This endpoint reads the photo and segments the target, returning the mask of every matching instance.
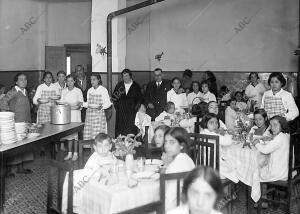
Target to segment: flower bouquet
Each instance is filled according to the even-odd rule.
[[[135,148],[140,146],[142,143],[136,139],[141,136],[141,133],[137,134],[139,135],[129,134],[126,136],[121,135],[114,139],[112,139],[114,147],[114,149],[113,154],[117,157],[124,159],[125,156],[129,154],[133,155],[136,151],[135,152]]]
[[[175,120],[171,121],[172,122],[172,126],[179,126],[180,122],[185,119],[187,119],[187,120],[191,118],[191,117],[190,113],[185,112],[181,113],[180,112],[176,112],[175,115]]]
[[[248,138],[249,133],[253,125],[253,124],[252,120],[248,118],[245,114],[239,114],[239,115],[236,122],[237,124],[237,128],[236,132],[233,137],[233,141],[234,140],[238,142],[243,144],[243,148],[247,146],[247,147],[251,148],[250,144],[251,144],[250,140]]]

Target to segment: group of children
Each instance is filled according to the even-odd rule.
[[[266,113],[263,109],[257,109],[254,113],[255,126],[253,126],[249,134],[249,138],[251,138],[252,144],[259,151],[264,154],[269,154],[270,157],[268,162],[261,170],[260,177],[261,181],[274,181],[287,179],[289,151],[289,131],[287,121],[282,116],[275,116],[269,120]],[[196,166],[188,154],[190,144],[187,131],[180,127],[175,127],[171,128],[166,125],[160,125],[155,130],[152,142],[156,147],[161,148],[161,158],[164,164],[165,173],[173,173],[193,170],[192,169]],[[223,149],[232,144],[232,137],[225,131],[221,127],[221,122],[216,114],[212,113],[207,113],[201,120],[201,133],[204,134],[219,136],[220,148],[220,174],[237,182],[238,181],[234,174],[225,170],[223,172],[222,167],[227,166],[225,153],[223,153]],[[107,134],[101,133],[96,136],[94,143],[94,152],[86,164],[85,168],[89,168],[94,169],[113,162],[115,158],[111,152],[112,144],[111,138]],[[174,208],[176,200],[175,194],[176,188],[171,182],[166,189],[166,210]],[[213,104],[209,109],[213,110],[215,106]],[[233,168],[234,166],[229,166]]]
[[[51,72],[45,72],[43,76],[43,83],[39,85],[33,98],[33,103],[38,106],[37,117],[37,122],[43,124],[51,121],[50,115],[51,107],[55,102],[54,98],[59,97],[61,103],[68,104],[71,106],[71,122],[81,122],[81,108],[87,108],[85,119],[85,125],[83,133],[83,140],[89,140],[94,139],[99,132],[107,133],[107,122],[104,110],[108,108],[112,105],[107,89],[101,85],[101,75],[94,73],[91,74],[91,83],[92,87],[87,91],[87,100],[84,101],[82,90],[76,86],[76,77],[73,75],[68,75],[67,77],[64,71],[58,71],[57,76],[58,82],[53,83],[53,77]],[[62,139],[64,140],[68,140],[68,153],[64,160],[72,159],[74,161],[78,159],[78,148],[77,144],[78,138],[78,134],[74,134]]]
[[[191,106],[198,103],[203,102],[209,103],[211,101],[216,101],[216,96],[212,93],[209,90],[209,83],[205,81],[201,82],[201,84],[197,81],[193,81],[192,84],[192,90],[191,92],[187,94],[183,89],[181,86],[181,82],[179,78],[175,77],[176,78],[173,78],[171,82],[173,87],[167,94],[167,100],[168,102],[172,102],[175,104],[175,108],[177,109],[179,108]]]

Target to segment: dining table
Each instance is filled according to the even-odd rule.
[[[73,211],[80,214],[93,213],[110,214],[123,212],[148,204],[159,201],[160,199],[160,192],[159,173],[157,172],[158,166],[157,164],[147,164],[146,161],[145,168],[141,171],[135,170],[132,174],[128,175],[125,164],[120,164],[112,182],[107,182],[100,179],[98,171],[88,169],[74,170],[73,179]],[[63,213],[66,213],[67,205],[67,192],[68,178],[66,174],[63,188],[62,207]],[[137,181],[136,185],[130,186],[129,184],[131,180]]]
[[[14,143],[8,144],[0,144],[0,214],[4,213],[5,193],[5,181],[6,167],[7,159],[12,156],[19,155],[25,152],[31,151],[36,148],[52,146],[62,138],[74,133],[82,131],[84,126],[84,123],[77,122],[73,122],[68,124],[62,125],[56,125],[49,123],[43,124],[40,130],[40,135],[34,138],[26,138],[23,140]]]
[[[261,195],[260,174],[260,169],[267,166],[270,156],[261,153],[253,146],[248,147],[248,146],[244,147],[242,143],[234,142],[234,140],[232,145],[222,147],[222,155],[225,160],[225,162],[229,163],[230,167],[234,170],[235,175],[239,181],[245,184],[251,188],[251,197],[255,203],[260,199]]]

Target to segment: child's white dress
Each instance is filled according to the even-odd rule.
[[[288,167],[289,153],[290,139],[290,135],[286,133],[281,132],[270,141],[265,144],[260,139],[260,143],[259,143],[255,145],[256,147],[261,153],[266,154],[270,154],[270,158],[268,164],[260,170],[260,176],[261,182],[268,182],[282,180],[287,180],[288,174]]]
[[[167,92],[167,102],[173,102],[175,105],[176,110],[178,108],[184,107],[189,105],[188,104],[186,93],[182,93],[178,94],[175,92],[173,88]]]
[[[155,118],[155,121],[158,122],[162,122],[166,120],[165,117],[166,118],[166,117],[170,119],[166,119],[169,120],[173,120],[175,119],[175,115],[173,114],[171,114],[165,111],[163,111],[160,115]]]
[[[165,174],[184,172],[193,170],[195,167],[195,165],[192,159],[185,153],[179,153],[171,163],[167,166]],[[168,181],[167,183],[166,181],[166,186],[165,203],[166,211],[170,210],[176,207],[176,196],[177,182],[175,181]]]
[[[215,95],[212,93],[208,91],[206,94],[202,93],[202,97],[204,100],[204,102],[208,103],[212,101],[217,101]]]
[[[145,133],[145,128],[146,126],[150,127],[148,129],[148,143],[151,142],[151,136],[150,136],[153,131],[152,130],[151,121],[151,117],[145,113],[141,112],[137,112],[135,119],[135,124],[139,129],[142,133],[142,137],[144,137]]]
[[[71,90],[70,90],[67,88],[63,89],[61,92],[61,101],[70,105],[71,106],[77,105],[79,102],[84,103],[82,91],[79,88],[75,87]],[[71,122],[81,122],[81,109],[77,109],[79,110],[71,110]],[[74,140],[72,139],[78,140],[78,133],[74,133],[62,139],[62,140],[66,139],[67,140]]]
[[[232,130],[233,129],[235,128],[236,124],[237,115],[235,110],[234,110],[229,106],[228,106],[225,111],[225,123],[227,128]]]

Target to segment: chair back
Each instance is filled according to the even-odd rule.
[[[79,140],[78,143],[78,154],[79,152],[78,159],[78,168],[81,169],[83,168],[85,164],[88,159],[89,156],[94,152],[93,143],[94,140]],[[89,150],[90,154],[86,159],[84,152],[84,149]]]
[[[200,133],[201,127],[201,122],[197,121],[196,121],[194,125],[194,133]]]
[[[62,201],[63,185],[66,173],[68,172],[68,189],[67,194],[68,192],[67,214],[73,214],[73,165],[68,162],[62,162],[54,160],[48,159],[43,159],[35,162],[38,165],[40,165],[44,167],[47,167],[48,174],[47,185],[47,213],[62,213]],[[58,187],[57,188],[57,206],[56,209],[53,205],[53,194],[55,186]],[[56,186],[53,182],[53,178],[57,177],[56,184]]]
[[[209,166],[219,171],[219,136],[212,135],[208,135],[195,133],[190,133],[189,136],[191,146],[192,150],[192,155],[195,165]]]
[[[181,188],[181,184],[183,180],[187,175],[190,172],[181,172],[179,173],[161,174],[160,177],[160,197],[162,205],[161,208],[161,213],[163,214],[165,213],[166,203],[166,185],[167,181],[176,181],[176,206],[179,206],[180,204],[181,194],[182,190]]]
[[[299,171],[300,167],[300,165],[295,165],[295,144],[299,142],[300,140],[300,131],[297,131],[293,133],[292,132],[290,140],[289,155],[289,159],[288,180],[288,185],[292,185],[292,174],[295,170]]]

